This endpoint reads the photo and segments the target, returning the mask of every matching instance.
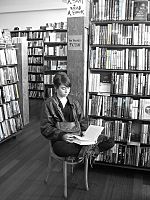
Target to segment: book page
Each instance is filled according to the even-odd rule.
[[[104,128],[104,127],[94,125],[90,125],[86,131],[85,130],[84,136],[81,137],[76,135],[72,137],[74,138],[73,139],[72,142],[75,143],[79,144],[80,145],[89,145],[96,144],[98,137],[101,133]]]

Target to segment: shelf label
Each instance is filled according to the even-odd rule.
[[[82,50],[82,35],[69,35],[68,38],[68,50]]]
[[[86,9],[85,8],[85,0],[67,0],[67,17],[81,17],[85,16]]]

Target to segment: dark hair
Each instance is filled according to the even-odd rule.
[[[61,84],[65,85],[67,87],[71,87],[71,83],[69,78],[65,72],[60,72],[56,73],[53,79],[54,87],[58,88]]]

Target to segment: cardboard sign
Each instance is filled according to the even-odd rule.
[[[68,37],[68,50],[82,50],[82,35],[71,35],[69,36]]]
[[[67,3],[67,17],[80,17],[85,16],[85,9],[86,11],[85,6],[85,0],[68,0]]]

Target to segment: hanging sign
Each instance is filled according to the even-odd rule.
[[[68,38],[68,50],[82,50],[82,35],[69,35]]]
[[[67,0],[67,17],[80,17],[85,16],[86,9],[85,8],[85,0]]]

